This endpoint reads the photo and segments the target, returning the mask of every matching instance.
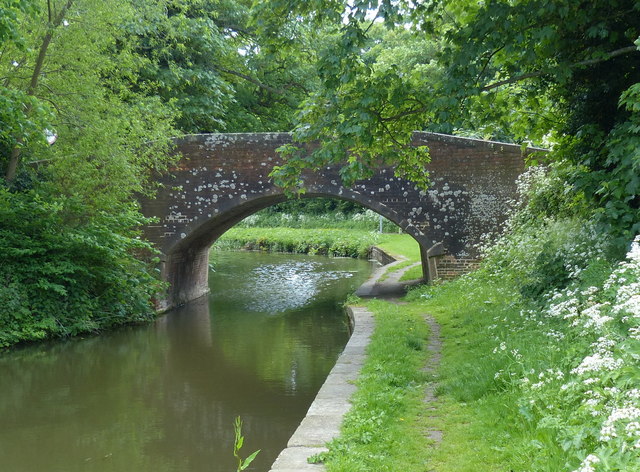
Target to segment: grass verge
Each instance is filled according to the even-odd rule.
[[[386,252],[395,257],[404,258],[412,263],[420,261],[420,251],[418,243],[413,238],[407,234],[402,234],[384,233],[380,235],[380,239],[377,245]]]
[[[368,351],[369,356],[341,436],[330,444],[330,452],[324,455],[328,471],[547,472],[639,472],[640,457],[640,237],[635,240],[623,262],[608,254],[607,241],[586,221],[567,219],[523,226],[497,243],[479,271],[444,285],[418,287],[404,298],[408,305],[397,306],[381,301],[366,302],[379,323]],[[416,357],[405,348],[421,323],[420,313],[430,313],[440,324],[443,343],[435,408],[427,411],[420,399],[425,380],[420,371],[426,354],[418,347]],[[430,448],[424,432],[433,429],[443,432],[443,441]]]
[[[389,254],[398,259],[405,259],[402,263],[396,265],[390,268],[381,276],[379,280],[383,281],[395,272],[405,269],[408,266],[421,261],[421,257],[419,245],[412,237],[407,234],[388,234],[386,233],[381,235],[380,242],[376,245]],[[402,281],[419,279],[423,277],[422,269],[421,265],[412,268],[405,272],[400,279]]]
[[[400,281],[406,281],[419,279],[423,277],[423,272],[422,267],[423,266],[420,265],[413,267],[408,270],[401,276]]]
[[[425,349],[428,327],[419,313],[385,301],[371,300],[365,304],[374,313],[376,328],[367,350],[368,357],[357,382],[358,388],[352,399],[353,407],[344,420],[341,436],[330,443],[330,453],[320,455],[318,459],[324,462],[329,472],[402,471],[424,471],[431,451],[425,447],[425,435],[419,420],[424,407],[422,403],[427,375],[421,371],[428,355]]]
[[[354,229],[318,228],[313,229],[278,227],[269,228],[259,227],[234,227],[223,235],[214,245],[214,249],[225,249],[230,250],[237,249],[260,250],[278,252],[298,253],[361,258],[367,257],[370,247],[376,245],[394,257],[405,261],[393,267],[391,271],[397,271],[420,260],[420,251],[417,242],[410,236],[406,234],[383,233]],[[402,278],[404,281],[422,277],[421,267],[411,269],[411,279]],[[387,277],[391,272],[382,276]]]
[[[498,244],[480,271],[444,285],[418,288],[406,296],[410,309],[427,311],[439,322],[444,343],[438,381],[439,405],[431,420],[444,434],[443,442],[434,450],[429,469],[440,472],[483,471],[526,472],[639,472],[640,459],[640,241],[635,241],[624,262],[606,257],[606,247],[601,236],[591,231],[588,223],[565,220],[523,229]]]
[[[495,324],[495,316],[505,317],[513,311],[519,312],[519,308],[513,304],[511,296],[497,286],[489,286],[466,281],[455,281],[440,286],[418,289],[409,294],[407,298],[411,309],[430,313],[440,325],[443,342],[441,366],[438,373],[437,404],[430,416],[423,418],[423,427],[443,431],[443,440],[432,452],[428,469],[440,472],[469,472],[482,471],[503,472],[537,470],[548,470],[527,468],[532,450],[528,441],[519,431],[522,421],[518,414],[519,406],[516,396],[500,387],[493,377],[503,366],[507,359],[500,360],[491,355],[495,345],[489,326]],[[565,468],[550,469],[560,471]]]

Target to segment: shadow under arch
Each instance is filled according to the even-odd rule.
[[[229,199],[229,210],[222,212],[213,210],[213,215],[197,225],[192,225],[189,232],[166,253],[162,266],[162,278],[170,284],[166,299],[167,307],[177,306],[200,297],[208,293],[209,254],[211,246],[223,234],[245,218],[263,209],[289,200],[283,193],[262,195],[251,198]],[[419,245],[422,253],[426,255],[428,240],[425,235],[393,209],[358,192],[341,187],[338,192],[324,186],[309,187],[300,198],[306,199],[319,198],[328,198],[351,201],[373,211],[394,223],[403,231],[411,236]],[[423,262],[423,276],[428,279],[428,274],[424,272],[425,265]]]

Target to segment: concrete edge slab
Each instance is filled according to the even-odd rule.
[[[287,449],[283,450],[274,463],[271,470],[276,470],[279,472],[286,472],[293,471],[297,472],[312,471],[320,472],[325,468],[320,464],[310,464],[307,462],[307,458],[319,453],[329,450],[325,447],[288,447]]]

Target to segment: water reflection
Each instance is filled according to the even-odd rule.
[[[0,355],[0,461],[3,470],[15,472],[80,471],[235,471],[232,457],[233,419],[237,414],[244,418],[247,451],[262,448],[254,471],[266,471],[297,425],[347,339],[347,328],[335,299],[343,299],[367,276],[367,264],[361,261],[237,253],[218,255],[211,281],[212,295],[162,317],[155,325],[129,329],[101,336],[20,349]]]
[[[297,309],[316,301],[317,296],[327,289],[331,290],[331,284],[337,280],[345,280],[354,276],[358,272],[339,270],[345,264],[339,259],[328,259],[321,262],[313,260],[296,260],[279,263],[270,263],[253,268],[248,276],[233,277],[225,270],[225,266],[218,263],[215,267],[221,267],[225,276],[233,283],[243,284],[246,288],[246,294],[243,300],[235,300],[236,305],[240,301],[238,308],[251,312],[258,312],[266,314],[280,314],[287,311]],[[217,295],[226,298],[226,290]],[[268,298],[262,295],[268,293]]]

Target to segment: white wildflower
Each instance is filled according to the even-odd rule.
[[[625,426],[625,433],[626,431],[628,437],[630,438],[634,438],[640,436],[640,422],[636,421],[632,421]]]
[[[637,235],[631,245],[630,251],[628,252],[626,256],[628,261],[632,261],[639,262],[640,264],[640,235]]]
[[[592,465],[599,463],[600,459],[594,454],[590,454],[583,460],[579,468],[572,472],[595,472],[596,468]]]
[[[588,372],[593,372],[612,371],[618,369],[623,366],[624,363],[622,359],[616,359],[609,355],[604,355],[600,353],[596,353],[592,355],[585,357],[579,366],[573,369],[570,373],[581,375]]]
[[[602,426],[600,433],[600,441],[609,441],[617,437],[617,423],[626,420],[637,421],[640,417],[640,408],[633,406],[625,406],[627,407],[613,409],[609,416]]]
[[[583,310],[582,314],[586,319],[584,323],[584,328],[589,328],[593,327],[599,330],[606,323],[614,319],[610,316],[602,314],[602,310],[607,308],[609,305],[609,303],[604,303],[602,304],[596,304],[587,308],[588,309]]]

